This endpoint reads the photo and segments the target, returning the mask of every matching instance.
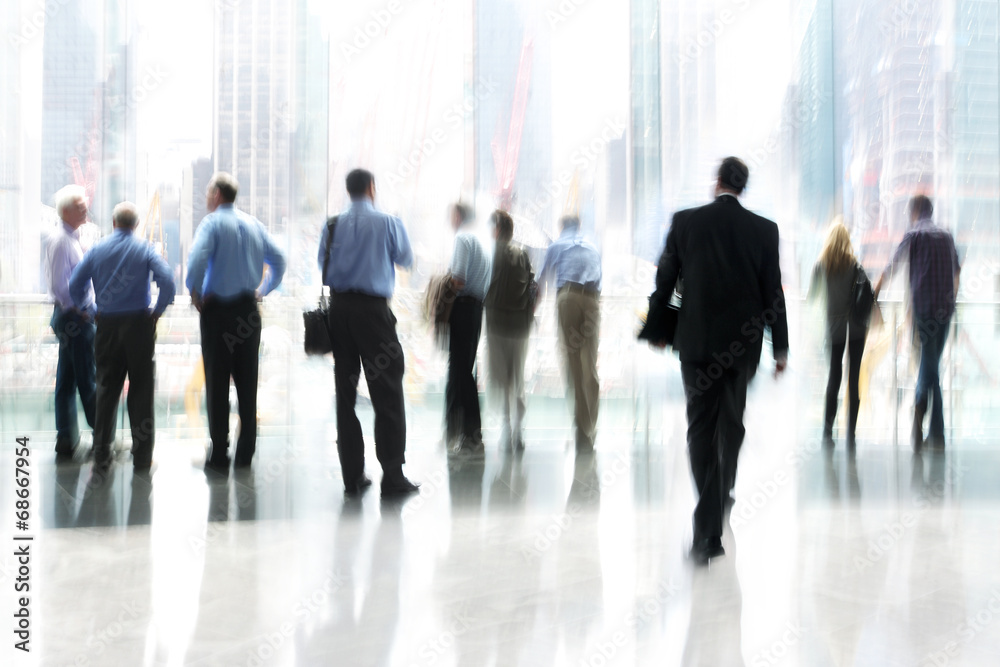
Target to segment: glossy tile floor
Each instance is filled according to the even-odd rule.
[[[797,383],[763,378],[752,391],[735,505],[723,540],[728,555],[699,570],[687,561],[693,493],[683,443],[683,408],[676,394],[636,405],[623,419],[605,410],[595,458],[578,458],[569,448],[568,415],[547,406],[546,425],[530,414],[525,453],[504,456],[491,445],[483,461],[455,460],[442,450],[437,406],[411,406],[408,475],[423,483],[421,494],[403,502],[381,502],[374,453],[368,468],[377,485],[359,500],[344,500],[330,414],[284,432],[263,435],[252,471],[209,479],[201,470],[206,437],[159,437],[152,478],[134,476],[126,453],[107,481],[92,481],[89,462],[54,466],[49,443],[33,437],[32,653],[15,652],[9,627],[17,565],[11,546],[13,447],[2,446],[0,596],[5,618],[1,665],[389,665],[410,666],[795,665],[1000,665],[1000,449],[993,443],[951,442],[945,453],[915,457],[885,433],[865,433],[855,458],[847,458],[841,442],[831,456],[819,449],[816,428],[796,425]]]

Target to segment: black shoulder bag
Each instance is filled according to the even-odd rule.
[[[874,290],[869,278],[861,265],[857,263],[855,271],[855,277],[852,290],[850,309],[850,322],[867,330],[872,317],[872,311],[875,304]]]
[[[322,355],[332,352],[331,336],[329,330],[329,299],[322,290],[317,308],[303,313],[305,334],[304,339],[304,350],[307,355]],[[323,267],[321,277],[321,284],[325,279],[330,259],[330,252],[338,216],[333,216],[327,223],[327,236],[325,247]]]

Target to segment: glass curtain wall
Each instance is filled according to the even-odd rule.
[[[804,399],[798,422],[807,438],[818,434],[826,363],[819,312],[803,299],[829,220],[842,215],[866,269],[879,273],[907,227],[906,201],[918,192],[934,198],[937,222],[954,233],[963,262],[962,301],[943,365],[952,431],[986,443],[995,432],[997,366],[991,353],[1000,330],[1000,61],[998,4],[993,0],[607,0],[534,2],[529,0],[427,0],[330,3],[313,0],[114,0],[62,0],[45,4],[13,0],[0,8],[2,100],[0,110],[0,408],[4,430],[51,429],[56,346],[49,329],[41,266],[45,235],[56,223],[52,195],[66,183],[84,185],[92,202],[88,243],[111,231],[110,211],[120,199],[137,202],[143,234],[160,248],[182,283],[191,240],[204,213],[204,191],[213,170],[231,171],[242,184],[237,205],[261,219],[290,257],[285,282],[265,304],[261,383],[261,429],[297,427],[332,418],[332,361],[301,353],[301,314],[320,294],[316,250],[323,221],[347,205],[343,176],[358,165],[376,173],[377,205],[403,218],[415,246],[415,267],[399,274],[394,305],[407,355],[406,389],[412,404],[438,405],[447,362],[434,346],[421,312],[425,282],[448,265],[452,240],[447,207],[458,200],[474,207],[485,246],[492,244],[485,220],[497,206],[513,213],[516,236],[537,264],[564,214],[575,214],[602,251],[605,272],[600,357],[603,396],[629,425],[651,373],[680,387],[676,364],[635,344],[634,335],[673,211],[710,200],[715,165],[726,155],[742,156],[752,171],[745,204],[780,224],[785,287],[792,305],[793,358]],[[886,328],[871,334],[864,371],[861,427],[882,439],[905,414],[915,375],[903,280],[896,279],[885,293]],[[163,429],[203,428],[197,317],[183,289],[159,327],[157,407]],[[526,372],[531,402],[541,407],[564,397],[553,306],[550,298],[540,308]]]

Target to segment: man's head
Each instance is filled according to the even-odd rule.
[[[492,213],[490,218],[493,228],[494,239],[500,242],[508,242],[512,241],[514,224],[511,216],[505,211],[498,209]]]
[[[462,226],[472,221],[474,217],[471,207],[461,202],[458,202],[452,205],[450,222],[453,230],[457,231]]]
[[[726,192],[736,195],[741,195],[746,186],[749,175],[749,170],[745,163],[737,157],[730,156],[725,158],[720,165],[717,175],[716,190],[716,195]]]
[[[55,208],[61,220],[75,230],[86,222],[88,207],[85,189],[78,185],[68,185],[58,191],[55,196]]]
[[[206,194],[206,207],[209,212],[213,212],[221,205],[226,203],[230,204],[234,203],[239,189],[239,184],[234,176],[226,172],[215,172],[209,182]]]
[[[138,213],[134,204],[128,201],[124,201],[116,205],[113,211],[112,218],[114,228],[133,231],[138,223]]]
[[[933,211],[933,206],[930,198],[924,195],[916,195],[910,201],[908,207],[911,224],[923,219],[931,218]]]
[[[346,189],[352,201],[358,200],[364,198],[374,201],[375,193],[375,180],[372,173],[363,169],[353,169],[346,177]]]
[[[580,223],[579,217],[575,215],[566,215],[561,218],[561,229],[564,231],[570,229],[579,229]]]

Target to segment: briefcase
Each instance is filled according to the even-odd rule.
[[[304,325],[304,350],[307,355],[322,355],[332,352],[332,346],[329,331],[329,302],[325,295],[320,297],[319,303],[317,308],[303,313]]]
[[[652,344],[672,346],[674,341],[680,306],[679,301],[673,298],[675,294],[666,295],[657,290],[649,298],[649,306],[646,316],[642,322],[642,327],[637,337],[641,340],[645,340]]]

